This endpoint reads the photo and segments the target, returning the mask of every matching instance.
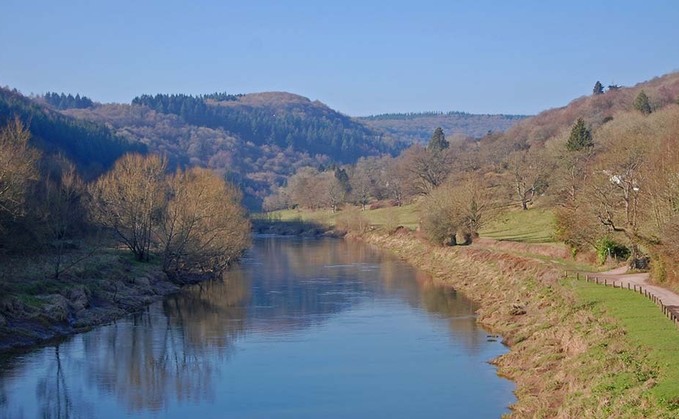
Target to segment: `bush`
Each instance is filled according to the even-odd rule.
[[[456,209],[451,202],[451,196],[441,189],[437,189],[423,201],[421,209],[421,228],[426,237],[431,243],[439,245],[457,245],[456,234],[458,230],[460,217],[455,213]]]
[[[626,246],[615,241],[611,237],[605,236],[597,241],[596,248],[597,257],[600,264],[604,264],[609,257],[619,261],[628,259],[631,253],[630,249]]]

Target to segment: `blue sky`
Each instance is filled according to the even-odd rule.
[[[84,94],[100,102],[127,102],[142,93],[183,93],[289,91],[320,101],[351,116],[393,112],[458,110],[476,113],[535,113],[548,108],[565,105],[574,98],[591,93],[594,83],[630,85],[679,69],[679,4],[676,0],[616,1],[591,0],[547,1],[518,0],[380,1],[273,1],[253,0],[223,1],[125,1],[57,1],[3,0],[0,9],[0,85],[16,88],[26,94],[52,91]]]

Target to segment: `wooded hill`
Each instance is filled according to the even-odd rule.
[[[356,118],[368,126],[405,141],[410,144],[417,143],[423,144],[429,141],[432,133],[437,127],[441,127],[449,137],[467,138],[466,137],[480,138],[491,132],[499,133],[505,131],[518,122],[529,116],[523,115],[489,114],[474,114],[453,111],[449,112],[393,113],[376,115]]]
[[[104,125],[65,116],[60,113],[22,95],[15,90],[0,88],[0,126],[4,126],[15,118],[19,118],[25,124],[32,134],[31,143],[49,154],[62,154],[79,167],[81,173],[86,177],[92,177],[111,167],[114,162],[122,155],[129,152],[146,152],[146,146],[135,139],[128,139],[117,135]]]
[[[181,95],[143,95],[134,99],[131,104],[105,104],[83,109],[64,109],[63,114],[108,125],[119,135],[133,141],[140,141],[152,152],[167,155],[173,165],[208,167],[222,173],[244,190],[247,207],[258,208],[263,197],[270,193],[272,187],[283,184],[286,178],[302,166],[326,167],[336,164],[355,162],[359,157],[398,153],[405,147],[403,143],[368,127],[316,101],[292,94],[272,92],[246,95],[212,94],[199,96]]]

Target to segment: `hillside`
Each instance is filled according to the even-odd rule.
[[[402,144],[318,102],[290,93],[270,92],[244,95],[213,94],[201,96],[177,95],[143,95],[134,99],[131,104],[107,104],[81,109],[66,109],[64,114],[109,125],[118,135],[133,141],[141,141],[150,151],[166,154],[176,166],[194,165],[212,168],[227,176],[244,190],[249,208],[259,208],[262,199],[274,186],[283,184],[286,178],[302,166],[326,167],[338,163],[354,163],[359,157],[398,153],[403,148]]]
[[[397,158],[364,160],[340,173],[299,171],[284,188],[267,200],[268,209],[338,209],[345,203],[375,208],[418,201],[421,209],[419,226],[424,235],[437,244],[469,243],[483,230],[489,219],[512,210],[525,211],[537,208],[552,219],[555,226],[553,240],[564,243],[575,253],[596,254],[600,260],[625,260],[637,269],[652,268],[656,281],[670,283],[679,289],[679,192],[679,73],[672,73],[629,87],[598,88],[568,104],[519,121],[504,133],[491,133],[479,139],[444,143],[430,141],[427,147],[413,145]],[[535,210],[531,212],[525,223],[536,223]]]
[[[39,102],[29,99],[16,91],[0,88],[0,125],[4,125],[8,120],[16,117],[22,120],[31,131],[33,143],[48,154],[63,154],[79,167],[82,173],[88,177],[95,176],[111,166],[116,159],[127,152],[146,152],[146,147],[134,139],[129,141],[121,136],[116,136],[106,125],[81,120],[64,115]]]
[[[422,113],[406,113],[384,114],[356,118],[368,126],[410,143],[426,143],[430,138],[433,131],[440,126],[449,137],[457,136],[479,138],[491,132],[503,132],[528,116],[523,115],[485,114],[472,114],[461,112],[424,112]]]
[[[582,118],[593,132],[605,124],[612,121],[618,116],[623,117],[625,112],[634,112],[634,102],[637,95],[643,90],[649,97],[652,110],[659,110],[668,105],[676,102],[679,95],[679,73],[672,73],[629,87],[622,87],[596,95],[588,95],[575,99],[565,106],[544,111],[533,117],[520,121],[506,131],[504,135],[497,137],[501,140],[514,145],[517,150],[529,146],[542,146],[548,141],[568,134],[572,126],[578,118]]]

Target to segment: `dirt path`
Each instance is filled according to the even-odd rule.
[[[592,278],[598,278],[613,282],[618,286],[625,288],[629,285],[643,288],[649,293],[656,297],[676,315],[679,317],[679,294],[659,286],[649,284],[649,273],[637,273],[627,274],[627,267],[622,267],[613,270],[601,273],[587,274]]]

